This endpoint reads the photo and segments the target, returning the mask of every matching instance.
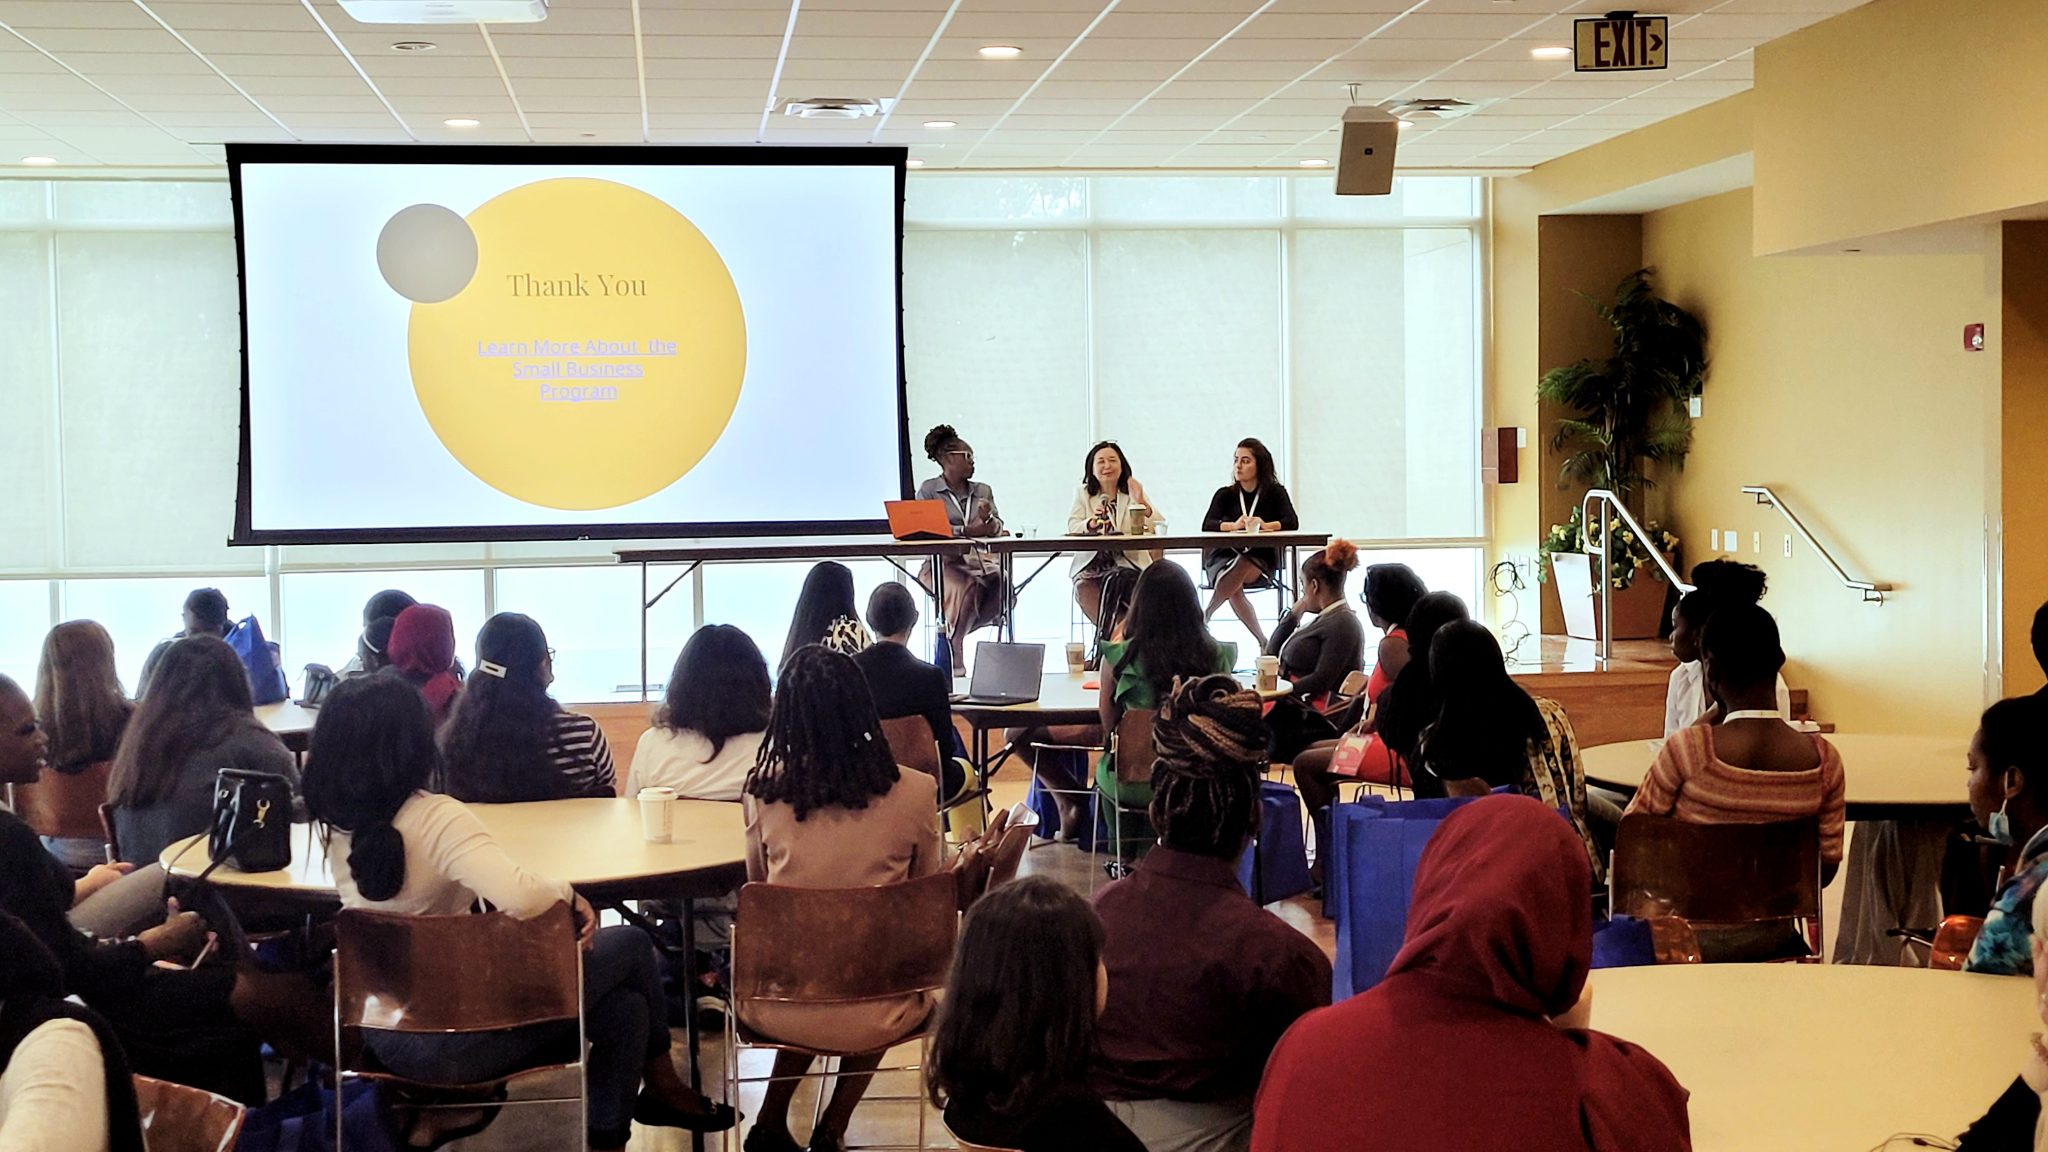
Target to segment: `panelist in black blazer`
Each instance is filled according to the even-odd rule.
[[[1272,454],[1257,438],[1246,438],[1236,445],[1233,463],[1234,483],[1217,490],[1202,520],[1203,532],[1265,532],[1298,530],[1299,520],[1286,489],[1278,481]],[[1226,600],[1262,650],[1268,641],[1245,591],[1250,586],[1265,586],[1280,565],[1277,548],[1236,547],[1213,550],[1206,556],[1203,567],[1214,589],[1204,615],[1210,618]]]

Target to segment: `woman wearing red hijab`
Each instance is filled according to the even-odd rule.
[[[1590,865],[1581,841],[1556,812],[1527,797],[1502,795],[1480,799],[1448,816],[1426,848],[1417,869],[1405,941],[1385,980],[1366,993],[1303,1017],[1284,1037],[1268,1063],[1256,1105],[1253,1152],[1406,1148],[1461,1152],[1513,1148],[1527,1152],[1661,1152],[1691,1149],[1685,1091],[1657,1059],[1634,1045],[1584,1027],[1591,1000],[1582,998],[1591,961]]]
[[[386,651],[392,669],[417,686],[425,697],[436,726],[446,720],[461,689],[461,680],[455,669],[455,635],[450,614],[443,607],[427,604],[417,604],[402,610],[393,623]]]

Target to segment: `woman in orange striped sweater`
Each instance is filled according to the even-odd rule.
[[[1707,685],[1720,709],[1714,722],[1683,728],[1667,740],[1628,809],[1703,823],[1767,823],[1816,815],[1819,819],[1824,883],[1831,881],[1844,853],[1844,772],[1839,754],[1822,736],[1799,733],[1783,719],[1776,701],[1776,678],[1785,661],[1775,620],[1762,607],[1742,606],[1716,612],[1706,627],[1702,644]]]

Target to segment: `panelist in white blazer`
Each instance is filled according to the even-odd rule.
[[[1103,440],[1091,448],[1084,462],[1084,475],[1068,516],[1067,533],[1071,536],[1141,535],[1149,531],[1154,512],[1134,474],[1128,458],[1116,442]],[[1105,549],[1077,554],[1070,570],[1077,602],[1091,623],[1100,626],[1103,589],[1108,576],[1118,568],[1141,569],[1154,559],[1149,550]]]

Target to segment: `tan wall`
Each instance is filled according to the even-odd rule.
[[[2003,517],[2002,641],[2005,695],[2034,692],[2044,681],[2029,645],[2029,633],[2034,612],[2048,596],[2048,222],[2016,222],[2003,225],[2002,320],[1996,326],[2002,363],[2002,473],[2000,480]]]
[[[1772,576],[1767,605],[1780,621],[1793,662],[1786,679],[1811,690],[1812,711],[1848,731],[1968,733],[1981,706],[1988,448],[1997,425],[1999,356],[1962,350],[1963,324],[1998,319],[1997,252],[1989,229],[1980,255],[1755,257],[1750,252],[1752,194],[1745,189],[1644,216],[1643,253],[1668,297],[1699,315],[1709,330],[1711,369],[1691,460],[1670,494],[1689,558],[1705,558],[1710,528],[1739,529],[1743,560],[1762,564]],[[1789,499],[1854,576],[1897,583],[1899,591],[1883,606],[1863,605],[1800,543],[1783,559],[1784,520],[1739,493],[1742,484],[1769,484]],[[1751,552],[1752,533],[1761,531],[1765,551]]]
[[[2048,111],[2048,5],[2035,0],[1886,0],[1868,4],[1757,48],[1754,97],[1757,252],[1791,251],[2048,202]]]

